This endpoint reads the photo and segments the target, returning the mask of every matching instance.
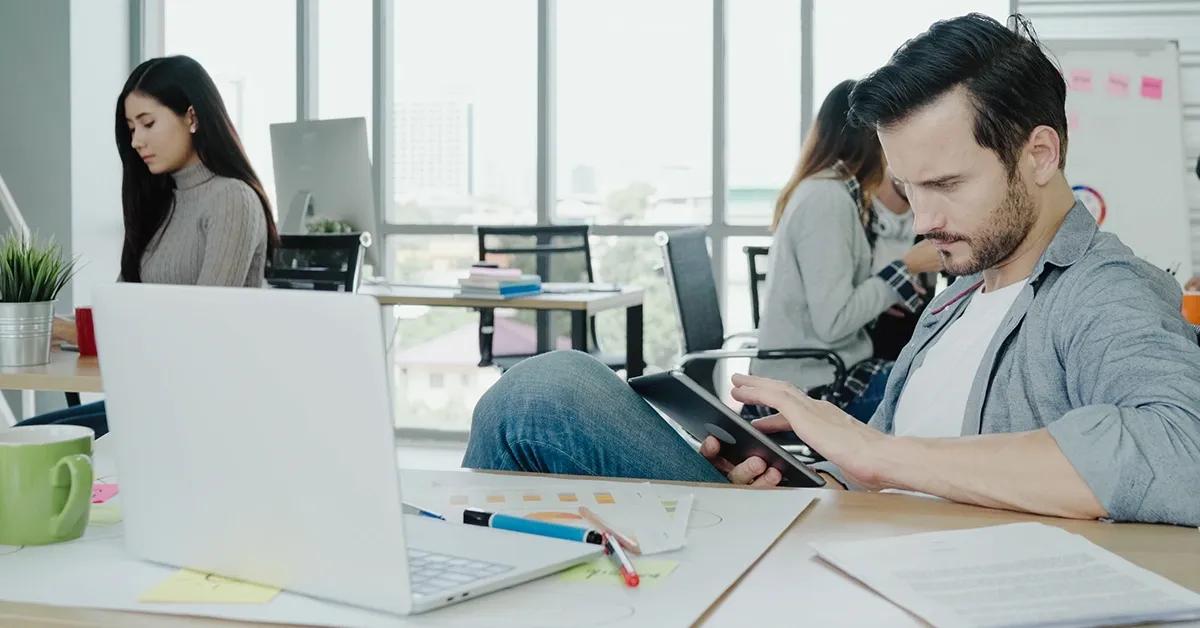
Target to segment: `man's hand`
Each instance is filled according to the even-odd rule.
[[[738,464],[734,465],[726,459],[720,456],[720,443],[714,436],[708,436],[701,444],[700,453],[707,459],[734,484],[758,487],[775,487],[782,479],[781,473],[776,469],[767,467],[766,463],[763,459],[756,456],[751,457]],[[765,424],[766,419],[760,419],[751,422],[755,427],[768,434],[792,429],[785,422]]]
[[[778,409],[778,414],[754,422],[757,428],[768,433],[790,428],[807,444],[841,469],[853,483],[872,490],[883,488],[872,452],[876,446],[890,437],[863,424],[831,403],[814,399],[787,383],[749,375],[734,375],[732,397],[738,401],[769,406]]]

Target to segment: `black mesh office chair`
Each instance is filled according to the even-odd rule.
[[[743,251],[747,257],[749,277],[749,284],[751,299],[752,321],[753,326],[756,330],[759,326],[761,305],[759,287],[766,279],[766,259],[769,253],[769,246],[744,246]]]
[[[681,328],[685,353],[678,366],[690,377],[716,396],[714,377],[717,361],[730,358],[787,359],[812,359],[825,361],[833,366],[835,373],[833,386],[840,387],[846,376],[846,367],[840,357],[831,350],[806,348],[762,349],[724,349],[725,343],[744,334],[735,334],[726,338],[721,315],[716,283],[704,228],[698,227],[655,234],[655,240],[663,252],[666,274]]]
[[[265,278],[270,285],[276,288],[355,292],[358,286],[360,271],[365,247],[370,244],[370,236],[365,233],[340,234],[282,235],[280,246],[276,248],[265,270]]]
[[[505,267],[519,268],[525,273],[538,275],[546,282],[590,283],[594,281],[589,240],[589,227],[585,225],[573,226],[500,227],[482,226],[477,227],[479,261],[496,262]],[[520,311],[516,320],[535,326],[537,340],[496,337],[495,312],[493,308],[481,308],[479,330],[480,366],[496,365],[504,371],[523,359],[558,348],[571,346],[564,340],[570,337],[570,312],[535,311]],[[593,318],[589,323],[589,353],[614,370],[625,369],[626,355],[599,351]]]

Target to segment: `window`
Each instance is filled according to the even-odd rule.
[[[564,223],[627,224],[702,224],[710,221],[712,189],[712,3],[693,0],[574,0],[557,4],[556,114],[556,222]]]
[[[395,223],[477,224],[533,223],[536,217],[537,33],[537,3],[533,0],[438,0],[400,0],[394,4],[394,102],[391,109],[394,140],[391,172],[395,202],[388,208],[387,221]]]
[[[292,0],[264,0],[253,2],[234,0],[208,0],[201,2],[166,0],[163,5],[163,38],[165,55],[183,54],[195,58],[211,75],[219,90],[252,165],[262,181],[269,198],[275,201],[275,194],[269,124],[295,121],[297,100],[296,81],[296,2]]]
[[[814,2],[813,48],[814,66],[814,111],[819,107],[825,96],[836,84],[846,79],[859,79],[886,63],[895,49],[909,39],[925,31],[937,20],[955,17],[971,12],[981,12],[1003,21],[1009,13],[1010,3],[1006,0],[917,0],[900,3],[884,3],[867,0],[840,0],[836,2]]]
[[[727,2],[727,174],[726,219],[729,224],[768,225],[772,217],[775,201],[798,160],[800,152],[801,68],[800,50],[801,22],[799,0],[756,0],[752,2]]]
[[[317,25],[318,33],[317,56],[317,113],[320,119],[364,117],[367,121],[369,147],[373,139],[371,131],[372,125],[373,48],[372,27],[373,13],[371,0],[339,0],[333,2],[327,1],[317,3]]]
[[[628,237],[606,236],[590,238],[594,273],[598,281],[640,286],[645,290],[643,306],[643,349],[645,362],[650,368],[667,369],[674,365],[681,353],[680,331],[666,279],[659,269],[662,258],[660,250],[651,237]],[[625,310],[613,310],[599,313],[595,318],[598,343],[605,352],[624,353],[626,340]]]

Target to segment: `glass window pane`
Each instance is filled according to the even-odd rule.
[[[396,329],[390,356],[393,372],[393,390],[396,427],[466,432],[469,428],[472,411],[477,400],[499,377],[498,369],[478,368],[478,312],[468,309],[415,306],[393,307]],[[392,264],[389,279],[402,282],[441,285],[456,285],[457,280],[477,257],[476,239],[471,235],[421,236],[388,236],[387,243]],[[440,388],[433,388],[434,382],[441,382]]]
[[[632,224],[708,223],[711,215],[712,40],[712,3],[689,0],[575,0],[557,3],[556,116],[556,220],[561,223]]]
[[[335,2],[326,1],[318,3],[318,43],[317,47],[318,91],[317,114],[322,119],[357,117],[367,118],[368,146],[372,144],[372,75],[373,69],[372,0],[339,0]]]
[[[801,26],[800,0],[756,0],[752,2],[727,2],[727,89],[728,123],[727,170],[728,189],[726,214],[728,224],[769,224],[775,201],[798,159],[801,144],[800,129]]]
[[[645,290],[643,316],[644,359],[649,367],[665,370],[675,365],[681,355],[679,326],[665,277],[660,269],[662,258],[660,250],[651,237],[624,237],[609,236],[590,238],[596,281],[642,286]],[[600,312],[595,319],[600,350],[609,353],[625,353],[625,310]]]
[[[902,43],[927,30],[933,22],[974,12],[984,13],[1002,21],[1007,17],[1010,7],[1008,0],[913,0],[906,2],[886,3],[869,0],[840,0],[836,2],[814,2],[814,97],[813,106],[817,109],[833,86],[845,79],[859,79],[884,64]]]
[[[262,180],[268,198],[275,200],[275,193],[269,127],[271,123],[294,121],[296,112],[296,2],[292,0],[264,0],[252,2],[237,0],[208,0],[204,1],[166,0],[163,6],[164,46],[166,55],[184,54],[192,57],[205,67],[217,85],[253,168]]]
[[[386,214],[389,223],[479,224],[533,223],[536,217],[537,3],[533,0],[438,0],[401,0],[394,6],[394,102],[391,110],[394,138],[392,171],[394,202]]]
[[[747,246],[769,246],[772,240],[768,235],[758,237],[738,237],[728,238],[725,243],[725,281],[722,293],[724,300],[723,321],[727,335],[753,330],[749,268],[747,255],[742,249]],[[727,395],[732,386],[729,378],[734,373],[748,373],[750,359],[731,359],[721,361],[715,378],[717,389],[725,401],[734,407],[740,407],[740,404]],[[766,258],[759,258],[757,267],[760,272],[765,272]],[[741,344],[737,341],[730,341],[727,348],[738,348]],[[764,288],[766,282],[760,282],[759,291]],[[763,303],[763,295],[760,291],[759,302]]]
[[[748,258],[743,248],[749,246],[770,247],[771,237],[767,236],[758,237],[735,237],[727,239],[725,260],[726,274],[724,293],[725,310],[723,316],[726,334],[730,334],[748,331],[755,328],[752,318],[751,297]],[[758,272],[766,272],[766,257],[759,257],[756,263]],[[761,305],[764,296],[761,292],[764,288],[760,281],[759,290],[759,300]]]

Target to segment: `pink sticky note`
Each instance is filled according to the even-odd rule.
[[[1092,72],[1088,69],[1072,69],[1069,74],[1069,81],[1070,89],[1074,91],[1081,91],[1086,92],[1092,90]]]
[[[1129,84],[1130,80],[1128,75],[1119,73],[1111,73],[1108,75],[1107,88],[1107,92],[1110,96],[1119,97],[1126,97],[1129,93]]]
[[[1074,111],[1069,111],[1067,114],[1067,122],[1068,130],[1077,130],[1079,126],[1079,114]]]
[[[1143,76],[1141,83],[1141,96],[1146,99],[1159,100],[1163,99],[1163,79],[1158,77]]]
[[[93,485],[92,498],[92,503],[97,504],[101,504],[115,496],[118,492],[118,485],[114,483],[97,483]]]

